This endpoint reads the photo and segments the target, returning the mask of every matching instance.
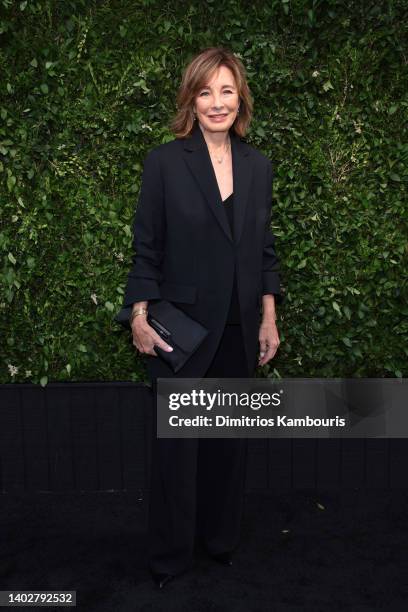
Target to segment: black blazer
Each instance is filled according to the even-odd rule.
[[[144,300],[167,299],[208,328],[210,333],[196,352],[176,376],[183,377],[200,377],[204,375],[215,353],[222,335],[228,311],[233,283],[234,259],[237,267],[237,278],[242,330],[248,365],[248,376],[252,376],[257,360],[261,302],[263,294],[274,294],[276,303],[282,302],[278,261],[274,248],[274,237],[269,228],[271,211],[272,167],[269,159],[230,130],[233,174],[234,240],[231,232],[207,146],[200,128],[196,122],[191,136],[162,144],[152,149],[145,158],[141,189],[133,226],[133,265],[128,275],[123,307]],[[147,366],[150,377],[174,377],[173,371],[157,357],[147,355]]]

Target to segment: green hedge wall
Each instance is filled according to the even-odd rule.
[[[0,297],[1,383],[100,380],[144,380],[146,372],[129,336],[111,320],[121,304],[131,260],[131,228],[144,158],[151,147],[174,138],[167,127],[175,108],[175,96],[183,68],[195,52],[208,45],[228,45],[245,63],[255,104],[255,115],[247,140],[268,155],[275,168],[273,225],[287,298],[279,313],[281,345],[276,358],[256,374],[260,376],[309,377],[399,377],[407,375],[407,200],[408,162],[407,117],[407,4],[406,0],[366,1],[281,0],[241,2],[229,0],[206,1],[21,1],[0,0],[0,199],[1,293]]]

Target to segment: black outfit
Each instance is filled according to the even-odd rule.
[[[274,247],[275,239],[270,229],[270,219],[272,200],[272,166],[266,156],[230,131],[233,179],[234,232],[232,232],[222,200],[212,163],[202,131],[196,122],[190,136],[164,143],[152,149],[145,159],[139,200],[136,210],[133,232],[133,264],[128,276],[123,306],[146,300],[164,299],[169,300],[207,328],[210,332],[200,347],[176,375],[183,378],[204,376],[218,348],[224,329],[231,300],[235,267],[240,310],[242,315],[241,326],[249,376],[256,365],[259,348],[258,337],[262,294],[274,294],[276,303],[282,301],[279,273],[279,264]],[[148,377],[174,377],[173,371],[162,360],[152,357],[147,359]]]
[[[240,324],[240,318],[239,301],[237,287],[237,282],[236,265],[234,261],[234,279],[229,309],[227,317],[227,324]],[[233,233],[233,193],[231,193],[222,203],[226,212],[232,235]]]
[[[173,439],[156,437],[156,405],[153,414],[152,463],[148,534],[149,566],[154,572],[177,575],[192,566],[194,546],[198,540],[210,554],[215,554],[234,550],[239,544],[240,530],[244,501],[246,465],[248,440],[244,438],[185,438]],[[205,377],[246,377],[248,373],[240,325],[226,325],[216,354]],[[156,396],[156,381],[152,383],[154,403]]]
[[[133,265],[129,273],[123,306],[146,300],[167,299],[206,327],[210,332],[197,351],[176,375],[159,357],[147,356],[147,368],[152,387],[154,404],[149,522],[149,566],[155,573],[178,574],[192,564],[195,535],[200,537],[210,553],[230,552],[237,546],[243,505],[247,439],[197,438],[156,438],[156,378],[250,377],[254,375],[259,347],[260,302],[263,294],[273,293],[277,302],[282,301],[274,237],[270,230],[272,166],[266,157],[230,130],[234,194],[222,202],[207,146],[197,122],[189,137],[162,144],[151,151],[145,160],[140,197],[134,222]]]
[[[233,551],[238,546],[243,511],[248,440],[244,438],[210,438],[173,440],[156,438],[156,420],[154,420],[153,456],[149,522],[149,564],[154,572],[176,574],[191,566],[195,539],[199,541],[211,554]],[[217,351],[205,375],[209,378],[235,378],[248,376],[244,345],[241,331],[236,276],[234,269],[234,282],[226,325]],[[233,233],[233,193],[223,203],[231,229]],[[183,481],[181,486],[179,474],[183,474]]]

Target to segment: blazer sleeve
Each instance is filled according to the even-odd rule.
[[[165,228],[164,193],[158,153],[157,149],[152,149],[145,158],[143,169],[140,193],[133,223],[132,260],[133,264],[128,276],[123,305],[125,307],[140,301],[157,299],[161,297],[159,284],[162,279],[161,264],[164,250]]]
[[[262,273],[262,295],[271,294],[275,295],[275,302],[279,304],[283,302],[284,298],[282,291],[279,272],[280,270],[280,265],[274,248],[275,238],[270,228],[272,204],[272,182],[273,178],[272,165],[268,160],[267,173],[267,215],[265,227],[263,252]]]

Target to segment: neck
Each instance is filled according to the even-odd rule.
[[[203,134],[205,140],[212,150],[223,149],[226,147],[229,142],[229,130],[213,132],[205,129],[199,122],[198,124]]]

